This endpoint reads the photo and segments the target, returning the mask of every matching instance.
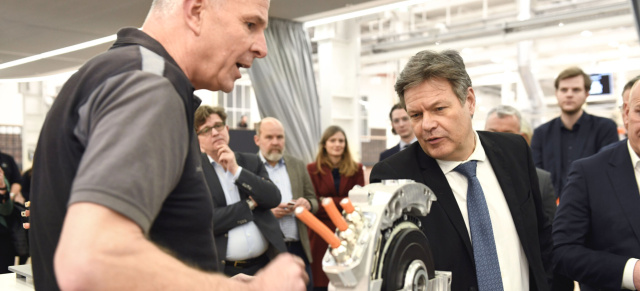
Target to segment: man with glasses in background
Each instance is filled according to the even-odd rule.
[[[226,123],[227,115],[223,108],[203,105],[198,108],[195,113],[194,125],[203,154],[201,156],[203,172],[213,199],[213,215],[215,242],[221,271],[230,276],[241,274],[253,275],[279,253],[287,251],[279,224],[270,210],[280,204],[281,196],[279,189],[269,178],[266,168],[257,154],[235,153],[229,148],[229,132]]]

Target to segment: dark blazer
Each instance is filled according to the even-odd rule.
[[[552,183],[551,176],[550,172],[544,170],[536,167],[536,171],[539,183],[542,201],[543,210],[545,214],[548,218],[550,223],[552,223],[556,212],[557,207],[556,202],[556,197]]]
[[[380,153],[379,161],[381,161],[387,158],[400,151],[400,143],[398,143],[398,144]]]
[[[552,180],[557,197],[561,196],[562,186],[562,176],[561,167],[562,163],[561,132],[562,122],[559,116],[535,129],[531,142],[533,157],[536,167],[549,171],[552,175]],[[576,145],[579,146],[573,151],[574,155],[568,158],[573,161],[582,158],[590,156],[596,153],[603,147],[619,140],[617,132],[617,126],[612,120],[588,114],[585,111],[579,120],[580,124]]]
[[[640,197],[633,167],[626,143],[620,143],[613,148],[573,163],[563,195],[557,211],[553,227],[555,271],[581,283],[581,290],[596,290],[600,288],[611,290],[620,290],[624,266],[629,258],[640,258]]]
[[[206,154],[201,154],[204,175],[213,198],[214,207],[213,211],[214,233],[217,252],[222,268],[217,268],[224,271],[228,238],[228,231],[238,226],[254,221],[270,245],[266,254],[271,258],[282,252],[287,251],[282,232],[276,219],[270,209],[280,205],[281,195],[277,186],[270,181],[265,166],[256,154],[234,152],[237,164],[243,168],[241,173],[235,183],[239,191],[242,200],[246,199],[250,196],[256,201],[257,206],[252,212],[247,204],[242,201],[227,206],[224,193],[217,175]]]
[[[293,199],[297,199],[302,197],[307,199],[311,206],[311,212],[316,213],[319,206],[311,179],[306,169],[306,165],[301,160],[285,154],[283,158],[285,163],[287,172],[290,180]],[[309,262],[312,262],[311,250],[308,233],[309,232],[305,224],[301,220],[296,220],[300,241],[304,249],[306,255]]]
[[[429,240],[436,270],[452,271],[451,291],[478,290],[473,252],[469,234],[455,198],[446,178],[436,160],[426,155],[418,143],[414,143],[402,152],[376,164],[371,173],[371,182],[378,182],[384,179],[410,179],[426,185],[433,191],[437,198],[428,215],[420,218],[423,224],[425,233]],[[528,145],[521,136],[510,134],[478,131],[478,135],[504,194],[529,266],[530,278],[530,290],[549,290],[549,283],[551,268],[551,240],[550,225],[543,214],[537,176]]]

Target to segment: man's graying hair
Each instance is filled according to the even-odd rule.
[[[462,105],[466,102],[468,88],[473,86],[470,78],[466,71],[464,63],[462,58],[457,51],[451,50],[446,50],[438,53],[433,51],[426,50],[418,53],[410,59],[399,76],[395,85],[395,90],[399,97],[401,106],[406,109],[404,94],[406,90],[415,87],[428,80],[436,78],[443,78],[448,81]]]
[[[167,16],[176,9],[180,7],[182,1],[176,0],[153,0],[151,6],[150,12],[152,11],[156,11],[160,12],[166,16]],[[224,1],[221,0],[207,0],[210,4],[219,5]]]
[[[497,113],[498,118],[503,118],[509,116],[514,116],[517,118],[519,125],[519,130],[522,131],[522,118],[520,112],[515,108],[511,106],[507,105],[502,105],[495,107],[490,110],[487,115],[487,120],[493,113]]]

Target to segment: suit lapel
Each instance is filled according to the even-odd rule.
[[[520,209],[520,201],[516,192],[511,175],[514,171],[513,167],[507,167],[507,165],[502,162],[503,153],[502,148],[490,139],[485,137],[479,132],[479,136],[487,157],[491,164],[493,170],[498,181],[510,211],[511,216],[514,222],[514,224],[520,237],[525,237],[524,228],[523,230],[524,221]]]
[[[286,155],[285,154],[284,159],[287,173],[289,177],[292,194],[293,199],[296,199],[302,197],[301,195],[303,192],[301,188],[300,189],[301,185],[297,182],[299,182],[298,176],[299,174],[294,167],[292,163],[290,163],[290,158]]]
[[[422,175],[419,177],[415,177],[416,181],[421,182],[429,187],[435,194],[437,198],[437,203],[441,206],[460,237],[463,241],[470,258],[474,258],[469,235],[463,218],[456,200],[445,176],[436,160],[426,155],[420,146],[415,145],[405,150],[416,150]]]
[[[218,177],[213,166],[209,160],[208,156],[203,153],[202,156],[202,163],[204,175],[213,199],[214,205],[215,207],[227,206],[225,196]]]
[[[613,195],[620,204],[624,214],[628,221],[639,242],[640,242],[640,214],[640,195],[636,181],[634,169],[629,156],[626,143],[623,145],[618,145],[613,154],[612,152],[613,158],[608,162],[611,167],[611,171],[607,171],[615,190]]]

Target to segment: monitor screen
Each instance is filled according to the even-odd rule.
[[[612,94],[612,75],[609,73],[605,73],[601,74],[589,74],[592,81],[591,88],[589,92],[590,95],[607,95]]]

